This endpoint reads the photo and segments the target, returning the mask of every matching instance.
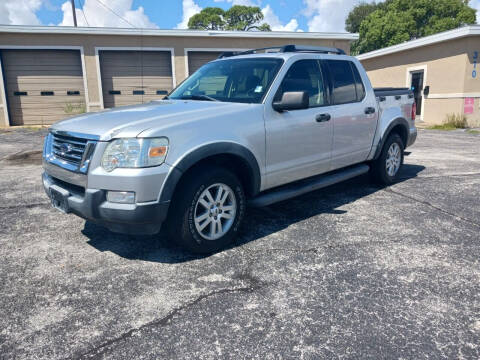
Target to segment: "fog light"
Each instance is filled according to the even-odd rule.
[[[135,203],[135,193],[133,192],[117,191],[108,191],[106,197],[108,202],[121,203],[131,204]]]

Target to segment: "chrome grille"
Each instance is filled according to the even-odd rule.
[[[45,162],[52,164],[73,172],[86,174],[88,171],[89,165],[95,150],[96,145],[99,137],[94,135],[51,130],[50,134],[46,137],[44,147],[43,158]]]
[[[52,152],[56,158],[63,160],[74,165],[79,166],[82,160],[87,144],[88,140],[79,138],[54,134],[53,137],[52,148]]]

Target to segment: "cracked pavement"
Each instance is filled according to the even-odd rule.
[[[38,158],[44,132],[24,129],[0,133],[0,313],[0,359],[271,359],[288,358],[311,359],[351,358],[478,359],[480,354],[480,136],[459,131],[449,132],[420,130],[417,142],[409,151],[399,183],[387,188],[380,188],[370,184],[367,177],[362,177],[262,209],[249,209],[242,236],[230,249],[205,257],[190,256],[168,242],[163,234],[154,237],[118,235],[71,215],[64,215],[51,208],[41,186]]]

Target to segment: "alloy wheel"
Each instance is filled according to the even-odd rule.
[[[220,238],[228,232],[234,223],[237,210],[237,204],[234,192],[228,185],[221,183],[217,183],[210,186],[202,192],[195,205],[194,218],[195,227],[199,234],[206,240],[215,240]]]

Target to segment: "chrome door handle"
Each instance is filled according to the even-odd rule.
[[[320,114],[316,115],[316,121],[319,122],[326,122],[330,120],[331,118],[330,114],[324,113],[326,114]]]

